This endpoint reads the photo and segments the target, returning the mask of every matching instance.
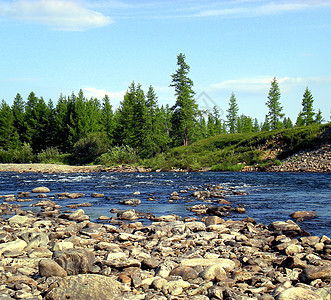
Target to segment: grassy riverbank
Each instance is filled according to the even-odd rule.
[[[242,133],[226,134],[202,140],[191,145],[173,148],[150,159],[140,160],[138,156],[133,157],[132,154],[119,147],[118,152],[112,153],[115,160],[111,163],[104,163],[102,159],[103,155],[96,159],[94,164],[86,166],[80,166],[74,165],[72,160],[68,159],[71,154],[45,153],[45,159],[36,160],[35,163],[21,164],[0,164],[0,171],[29,172],[60,173],[92,172],[103,171],[126,172],[141,172],[155,170],[171,171],[180,169],[192,171],[201,170],[226,171],[257,170],[265,170],[272,171],[277,166],[281,169],[282,161],[290,156],[303,150],[312,149],[319,149],[330,140],[330,136],[321,140],[322,135],[327,129],[329,133],[331,129],[331,123],[328,124],[297,127],[290,129],[264,132],[250,133]],[[321,168],[323,172],[329,168]],[[123,157],[128,159],[123,161]],[[320,171],[318,168],[314,171]],[[109,152],[105,153],[109,156]]]
[[[317,148],[321,143],[320,136],[326,129],[331,128],[331,123],[320,125],[314,125],[303,127],[297,127],[290,129],[279,130],[267,132],[249,133],[239,133],[220,135],[197,142],[189,146],[185,146],[174,148],[151,159],[144,161],[143,165],[155,169],[170,170],[174,168],[193,170],[205,169],[219,171],[239,171],[250,166],[258,167],[259,169],[281,164],[281,160],[291,155],[304,149]]]

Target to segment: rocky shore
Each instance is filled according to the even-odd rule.
[[[308,151],[301,151],[286,159],[278,166],[274,166],[270,168],[270,171],[283,172],[331,172],[331,144],[325,144],[317,149]]]
[[[56,201],[62,197],[79,196],[66,193],[53,194],[46,188],[34,189],[32,195],[28,191],[15,195],[2,196],[0,207],[0,215],[14,216],[0,218],[0,300],[11,299],[62,299],[144,299],[148,300],[185,299],[201,300],[214,299],[255,299],[259,300],[330,299],[331,291],[331,241],[329,237],[308,236],[293,220],[274,222],[268,225],[256,224],[255,220],[249,217],[239,221],[225,220],[221,217],[222,210],[210,210],[196,218],[182,218],[174,215],[148,216],[153,222],[148,225],[142,225],[134,209],[118,212],[117,217],[111,219],[106,215],[100,218],[100,222],[91,222],[89,217],[81,208],[71,211],[61,207]],[[18,202],[29,201],[31,196],[38,199],[33,208],[39,207],[40,211],[23,211]],[[209,191],[196,191],[194,197],[209,197]],[[220,203],[226,204],[226,199],[219,199]],[[175,192],[169,197],[177,197]]]

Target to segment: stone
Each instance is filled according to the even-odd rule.
[[[286,268],[292,268],[290,269],[297,268],[303,269],[307,266],[306,262],[302,261],[302,260],[295,256],[289,256],[281,263],[281,267],[282,266]]]
[[[311,290],[300,287],[291,287],[279,293],[279,294],[276,298],[276,300],[298,300],[302,299],[307,300],[322,300],[323,298]]]
[[[194,222],[188,222],[185,224],[185,228],[190,230],[194,232],[199,231],[205,231],[206,229],[206,225],[202,222],[196,221]]]
[[[293,213],[290,216],[294,219],[298,221],[303,221],[309,219],[311,219],[317,217],[317,216],[316,212],[312,211],[297,211]]]
[[[224,219],[221,218],[217,216],[208,216],[205,220],[205,224],[207,227],[211,225],[217,225],[225,222]]]
[[[83,209],[79,209],[75,211],[70,214],[68,218],[69,220],[80,221],[89,220],[89,218],[85,213]]]
[[[50,189],[46,187],[37,187],[33,189],[32,192],[33,193],[49,193],[50,191]]]
[[[8,219],[10,225],[11,224],[32,224],[36,219],[32,217],[28,216],[18,215],[16,215]]]
[[[136,220],[140,218],[140,214],[136,211],[133,209],[129,209],[131,210],[127,210],[120,212],[117,213],[117,217],[120,219],[127,220]]]
[[[299,253],[303,252],[304,248],[300,245],[290,244],[290,245],[286,247],[285,252],[288,256],[292,256]]]
[[[227,277],[226,272],[222,266],[223,265],[216,264],[214,265],[208,266],[205,270],[200,273],[200,277],[201,277],[205,280],[212,281],[216,280],[217,281],[221,281]]]
[[[297,224],[290,220],[285,221],[287,222],[280,221],[276,221],[271,223],[269,226],[271,230],[280,231],[301,231],[300,227]]]
[[[39,267],[39,273],[41,277],[49,277],[56,276],[63,277],[67,276],[67,272],[57,263],[51,259],[41,259],[39,262],[38,269]]]
[[[123,199],[125,200],[120,200],[119,203],[120,204],[132,206],[137,206],[141,204],[141,200],[139,199]]]
[[[74,275],[84,273],[86,273],[90,271],[95,261],[95,256],[93,252],[85,249],[70,249],[63,251],[58,251],[54,252],[54,261],[58,263],[62,267],[64,268],[69,275]]]
[[[199,274],[198,273],[195,269],[189,266],[179,266],[172,270],[169,275],[172,276],[178,276],[182,277],[182,279],[186,281],[189,280],[197,278]]]
[[[16,239],[16,240],[9,242],[5,243],[1,243],[0,246],[0,255],[7,251],[9,252],[22,251],[27,245],[27,243],[21,239]]]
[[[93,193],[92,192],[91,197],[98,198],[103,198],[104,196],[104,194],[100,193]]]
[[[53,251],[61,251],[74,248],[74,244],[72,242],[62,241],[60,242],[56,242],[53,247]]]
[[[213,259],[193,258],[191,259],[183,259],[180,264],[184,266],[189,266],[193,267],[198,266],[207,267],[213,265],[218,265],[228,272],[232,271],[235,267],[235,262],[231,261],[233,260],[223,258]]]
[[[154,269],[158,267],[158,266],[161,262],[161,261],[153,257],[148,257],[143,260],[141,265],[143,269]]]
[[[69,276],[62,279],[51,285],[50,289],[45,298],[47,300],[61,300],[65,299],[78,300],[98,300],[103,299],[114,300],[121,299],[123,289],[121,284],[117,281],[109,277],[101,275],[93,274],[80,274],[76,276]]]
[[[307,266],[303,271],[301,274],[301,278],[304,282],[308,282],[312,281],[316,279],[320,279],[324,281],[331,281],[331,264],[324,264],[326,265],[318,266]]]

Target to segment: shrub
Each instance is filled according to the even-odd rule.
[[[54,147],[50,147],[37,154],[37,161],[43,163],[57,163],[62,162],[61,155],[58,149]]]
[[[86,164],[94,162],[101,154],[106,152],[108,147],[108,141],[107,137],[105,133],[90,133],[88,136],[81,139],[75,143],[74,148],[74,152],[72,157],[75,162],[81,164]]]
[[[98,164],[108,165],[125,164],[131,164],[138,163],[139,161],[139,157],[136,151],[136,150],[129,146],[125,145],[123,146],[115,146],[111,148],[105,153],[98,157],[95,162]]]

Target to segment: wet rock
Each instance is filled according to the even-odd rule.
[[[128,210],[122,211],[117,213],[117,217],[120,219],[125,220],[136,220],[140,218],[140,216],[139,212],[138,212],[133,209]]]
[[[301,228],[294,222],[290,220],[285,221],[287,222],[279,221],[273,222],[269,225],[269,229],[275,231],[285,234],[291,234],[295,236],[298,235],[300,235],[301,231]]]
[[[85,213],[83,209],[79,209],[75,211],[68,216],[69,221],[70,220],[79,221],[89,220],[89,216],[85,215]]]
[[[309,219],[311,219],[317,217],[317,216],[316,212],[312,211],[297,211],[293,213],[290,216],[294,219],[298,221],[303,221]]]
[[[93,193],[92,192],[91,197],[96,198],[103,198],[104,196],[104,194],[100,193]]]
[[[50,189],[46,187],[37,187],[33,189],[32,192],[33,193],[49,193],[50,191]]]
[[[109,277],[101,275],[87,274],[82,274],[75,276],[69,276],[55,283],[50,287],[50,291],[47,293],[45,299],[48,300],[61,300],[65,299],[78,300],[92,300],[107,299],[112,300],[119,299],[122,294],[123,289],[121,284],[115,280]]]
[[[93,252],[85,249],[69,249],[67,250],[54,252],[54,261],[58,263],[69,275],[74,275],[78,274],[87,273],[91,270],[93,265],[95,261],[95,256]]]
[[[133,206],[137,206],[141,204],[141,200],[139,199],[126,199],[124,200],[120,200],[119,203],[120,204]]]
[[[39,262],[38,269],[39,267],[39,273],[41,277],[49,277],[56,276],[63,277],[67,276],[67,272],[57,263],[54,261],[50,259],[41,259]]]

